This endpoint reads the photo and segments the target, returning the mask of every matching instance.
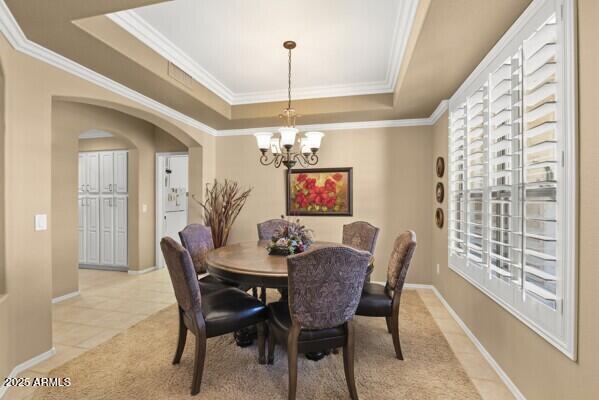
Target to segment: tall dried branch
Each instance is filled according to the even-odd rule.
[[[203,203],[194,196],[191,197],[202,207],[204,214],[204,223],[211,228],[215,249],[226,245],[233,223],[239,214],[251,192],[252,188],[242,191],[238,183],[234,181],[224,180],[224,183],[220,183],[215,179],[213,184],[207,184]]]

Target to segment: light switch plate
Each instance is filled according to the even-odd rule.
[[[38,214],[36,215],[35,216],[35,231],[43,231],[47,230],[47,215],[45,214]]]
[[[147,204],[142,204],[142,213],[146,213],[147,211]]]

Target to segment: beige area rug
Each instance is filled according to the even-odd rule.
[[[176,343],[178,323],[176,306],[172,306],[144,320],[103,344],[92,349],[51,372],[50,377],[71,377],[72,386],[59,388],[39,388],[33,399],[81,400],[102,399],[118,400],[190,399],[194,344],[193,335],[188,335],[188,342],[180,364],[174,367],[171,363]],[[355,370],[358,392],[361,400],[434,399],[480,399],[479,395],[416,291],[405,291],[402,297],[401,320],[401,338],[405,361],[395,359],[391,336],[387,333],[384,318],[356,317],[356,357]],[[277,346],[274,365],[259,365],[257,359],[257,347],[239,348],[235,344],[231,334],[208,340],[206,361],[201,393],[194,398],[215,400],[226,399],[287,399],[287,358],[284,348]],[[348,399],[341,352],[316,362],[299,357],[298,399]]]

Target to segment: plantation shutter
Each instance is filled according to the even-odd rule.
[[[525,131],[524,152],[524,213],[525,217],[524,232],[524,287],[527,294],[555,309],[558,305],[559,295],[557,290],[558,272],[558,255],[556,246],[558,235],[558,164],[561,160],[561,154],[558,148],[558,88],[557,28],[555,14],[529,38],[524,41],[524,127]]]
[[[569,21],[573,20],[573,0],[534,0],[522,18],[526,20],[508,31],[510,42],[502,39],[493,51],[493,57],[484,62],[449,101],[449,174],[448,253],[450,267],[501,305],[565,353],[574,358],[575,328],[575,210],[576,166],[573,47],[573,28],[564,23],[564,8]]]

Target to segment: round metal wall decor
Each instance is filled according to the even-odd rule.
[[[436,162],[436,172],[438,177],[443,177],[445,169],[445,163],[443,157],[438,156]]]
[[[437,208],[436,210],[435,217],[436,224],[438,228],[442,228],[444,224],[444,214],[442,209],[441,208]]]
[[[440,182],[438,182],[436,186],[436,199],[438,203],[442,203],[444,199],[444,187],[442,183]]]

